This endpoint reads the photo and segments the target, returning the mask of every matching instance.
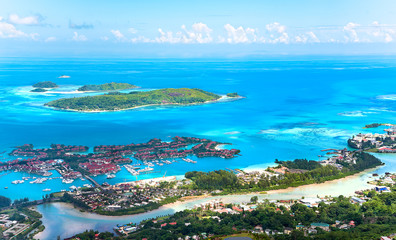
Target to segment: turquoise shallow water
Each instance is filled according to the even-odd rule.
[[[229,142],[242,151],[242,156],[232,159],[209,158],[199,159],[197,165],[183,162],[156,168],[159,173],[139,176],[139,179],[162,176],[166,171],[168,175],[182,176],[186,171],[193,170],[205,171],[228,168],[264,167],[272,164],[275,158],[282,159],[306,158],[317,159],[321,149],[345,147],[346,139],[354,133],[365,131],[361,127],[370,122],[393,122],[396,105],[395,85],[396,63],[395,58],[343,58],[305,57],[300,59],[294,58],[281,58],[262,61],[169,61],[147,60],[142,61],[113,59],[104,60],[86,59],[40,59],[0,58],[0,151],[10,151],[13,146],[30,143],[40,147],[47,147],[52,143],[79,144],[91,147],[100,144],[121,144],[145,142],[152,138],[168,140],[174,135],[205,137],[218,141]],[[43,107],[43,103],[62,97],[83,96],[75,93],[66,94],[84,84],[98,84],[112,81],[127,82],[140,86],[142,90],[169,87],[195,87],[221,94],[236,92],[247,98],[236,101],[184,107],[152,107],[120,112],[90,113],[64,112]],[[68,187],[59,180],[51,180],[42,185],[28,184],[12,185],[11,181],[23,177],[20,172],[0,176],[1,183],[9,189],[0,188],[0,194],[16,199],[27,196],[31,199],[40,199],[43,194],[42,189],[48,188],[55,192]],[[38,94],[28,92],[36,81],[55,81],[61,87],[53,93]],[[95,178],[100,182],[107,181],[112,183],[137,179],[123,169],[114,179],[108,180],[102,175]],[[71,75],[69,79],[58,79],[59,75]],[[77,181],[72,185],[83,185],[85,181]]]

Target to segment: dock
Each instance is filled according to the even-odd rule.
[[[85,176],[83,177],[87,179],[97,187],[101,189],[102,189],[102,186],[89,176],[85,175],[82,175]]]

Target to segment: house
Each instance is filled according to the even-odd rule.
[[[358,204],[362,205],[365,201],[366,203],[366,201],[360,198],[356,197],[351,197],[351,203]]]
[[[324,230],[324,231],[328,231],[330,230],[329,226],[330,228],[330,225],[326,223],[311,223],[310,228],[313,229],[320,228]]]
[[[388,187],[384,186],[376,186],[375,189],[375,191],[380,192],[390,192],[390,189]]]
[[[290,233],[294,230],[292,228],[286,227],[284,229],[284,234],[292,234]]]
[[[263,233],[263,228],[259,225],[254,228],[254,233]]]
[[[392,239],[386,236],[383,236],[379,239],[384,240],[392,240]]]
[[[305,228],[305,226],[300,224],[296,226],[296,230],[301,230]]]

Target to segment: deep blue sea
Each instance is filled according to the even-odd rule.
[[[193,170],[206,171],[229,168],[260,168],[273,164],[274,159],[287,160],[298,158],[307,158],[317,160],[322,148],[346,148],[346,141],[351,135],[368,130],[361,129],[366,124],[376,122],[394,123],[396,107],[396,57],[280,57],[264,60],[177,60],[73,59],[0,58],[0,152],[10,152],[13,146],[30,143],[38,147],[47,147],[52,143],[57,143],[93,146],[101,144],[124,144],[145,142],[153,138],[168,140],[175,135],[202,137],[234,144],[228,147],[240,149],[242,156],[231,159],[211,158],[198,159],[197,165],[181,161],[174,164],[154,167],[159,173],[141,176],[137,179],[174,175],[181,176],[187,171]],[[246,98],[236,101],[181,107],[152,107],[118,112],[88,113],[57,111],[43,106],[46,102],[59,98],[85,95],[70,92],[85,84],[99,84],[108,82],[125,82],[140,86],[142,90],[164,88],[199,88],[219,94],[237,92]],[[20,179],[28,173],[0,173],[0,194],[15,199],[27,196],[31,199],[41,199],[45,187],[55,191],[88,183],[80,180],[68,185],[58,179],[50,180],[43,184],[11,184],[11,180]],[[55,93],[30,93],[31,85],[40,81],[52,81],[61,86]],[[137,180],[124,169],[113,179],[109,180],[102,176],[95,177],[99,181],[112,183]],[[10,157],[5,153],[0,158],[3,162]],[[72,78],[57,78],[61,75],[68,75]],[[381,132],[382,128],[371,130]]]

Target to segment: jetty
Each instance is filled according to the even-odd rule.
[[[85,175],[83,176],[87,179],[97,187],[103,190],[102,186],[98,183],[92,178],[89,176]]]

